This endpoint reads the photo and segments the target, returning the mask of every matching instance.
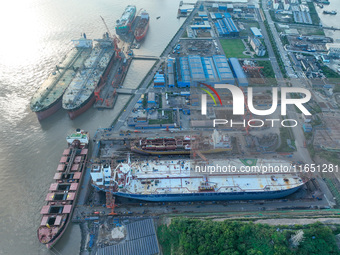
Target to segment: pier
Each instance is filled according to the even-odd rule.
[[[156,61],[160,59],[159,57],[155,56],[139,55],[135,55],[131,58],[134,60],[154,60]]]
[[[135,94],[136,90],[137,91],[136,89],[120,88],[116,90],[117,94],[125,94],[130,95]]]

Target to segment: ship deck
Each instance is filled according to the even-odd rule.
[[[67,88],[73,79],[75,75],[75,70],[81,67],[90,54],[91,49],[87,48],[81,49],[73,48],[63,61],[62,63],[58,64],[58,69],[47,78],[39,88],[33,96],[31,100],[31,106],[32,110],[39,110],[45,108],[53,103],[62,96],[64,92]],[[34,107],[37,103],[40,104],[38,108]]]
[[[232,172],[224,173],[208,173],[196,172],[190,160],[185,161],[179,160],[173,161],[169,160],[167,161],[146,161],[134,162],[131,166],[132,170],[131,173],[133,178],[130,178],[127,185],[120,183],[122,185],[119,191],[137,194],[158,194],[181,193],[190,193],[201,192],[205,190],[217,192],[224,192],[277,191],[291,189],[300,186],[303,182],[299,175],[293,172],[281,173],[253,173],[241,172],[241,167],[248,166],[239,160],[227,160],[214,162],[215,165],[226,166],[235,166],[238,171],[233,173]],[[266,165],[290,167],[290,162],[258,160],[256,163],[252,161],[253,164],[248,164],[249,167],[253,167]],[[207,168],[210,164],[205,164]]]
[[[90,56],[85,60],[84,64],[84,68],[78,71],[75,77],[67,89],[63,97],[63,108],[69,110],[74,109],[78,107],[88,99],[92,94],[97,86],[99,81],[111,59],[114,53],[112,48],[103,48],[95,47],[92,52]]]

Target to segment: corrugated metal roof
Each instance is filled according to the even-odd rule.
[[[127,238],[121,243],[103,248],[99,248],[97,251],[97,255],[148,255],[159,254],[159,249],[157,240],[155,230],[154,224],[152,219],[145,219],[147,220],[138,221],[126,225],[127,233]]]
[[[182,82],[190,82],[190,76],[189,65],[188,58],[186,57],[180,57],[179,62],[180,60],[180,69]]]
[[[204,71],[205,76],[207,81],[215,81],[217,80],[217,76],[216,71],[214,67],[213,61],[211,57],[203,57],[201,58]]]
[[[205,77],[203,67],[200,56],[196,55],[189,55],[188,58],[190,73],[193,81],[204,81],[205,79]]]
[[[248,86],[248,83],[247,78],[237,58],[230,58],[229,61],[236,77],[240,86]]]
[[[254,35],[254,36],[261,37],[262,37],[262,34],[260,30],[256,27],[252,27],[250,28],[252,32]]]
[[[213,59],[217,72],[218,76],[221,81],[228,81],[229,83],[233,83],[234,79],[231,69],[228,63],[227,58],[223,55],[215,55],[214,54]]]

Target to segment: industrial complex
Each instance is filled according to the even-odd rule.
[[[262,213],[269,212],[279,218],[288,211],[293,215],[312,211],[318,214],[331,214],[333,209],[339,207],[340,187],[337,171],[340,160],[340,82],[340,46],[332,38],[325,35],[324,30],[337,28],[320,27],[317,8],[321,8],[320,2],[264,0],[257,4],[250,3],[199,1],[195,3],[179,2],[177,17],[185,20],[160,56],[138,56],[139,41],[127,40],[134,21],[130,10],[136,11],[134,6],[127,6],[129,24],[113,38],[125,40],[129,46],[118,50],[119,43],[113,43],[116,63],[113,71],[105,75],[107,89],[99,90],[92,103],[108,103],[98,95],[112,95],[111,99],[119,94],[129,95],[129,99],[122,103],[122,111],[108,127],[99,129],[91,138],[91,156],[83,173],[83,187],[71,221],[80,224],[82,232],[81,251],[86,254],[163,254],[157,234],[157,226],[170,223],[172,217],[183,216],[206,217],[244,212],[247,217],[263,217]],[[124,87],[124,78],[131,62],[140,59],[154,62],[153,67],[134,89]],[[285,100],[303,100],[306,96],[305,90],[311,91],[311,98],[302,104],[310,115],[302,111],[300,105],[287,104]],[[261,115],[257,112],[270,109],[276,107],[269,115]],[[280,113],[283,104],[287,114]],[[244,110],[239,114],[236,105]],[[232,85],[233,90],[222,86]],[[282,88],[287,88],[287,96]]]

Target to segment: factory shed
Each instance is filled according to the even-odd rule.
[[[228,63],[228,62],[227,58],[223,55],[214,55],[213,57],[213,61],[216,68],[217,73],[220,80],[220,81],[227,82],[227,83],[234,84],[234,77],[231,69]]]
[[[248,86],[248,81],[243,69],[240,64],[237,58],[230,58],[229,61],[232,69],[240,87],[247,86]]]
[[[205,77],[203,67],[201,60],[201,57],[197,55],[189,55],[188,57],[189,67],[191,75],[192,80],[195,81],[204,81],[205,79]]]
[[[254,36],[260,38],[264,37],[263,36],[260,30],[256,27],[251,27],[250,29]]]
[[[174,75],[174,66],[173,66],[174,64],[173,59],[168,59],[168,65],[167,63],[168,73],[168,85],[169,87],[173,87],[175,86]]]
[[[177,62],[176,60],[177,68],[177,83],[178,87],[190,87],[190,74],[188,58],[186,57],[180,57]]]

